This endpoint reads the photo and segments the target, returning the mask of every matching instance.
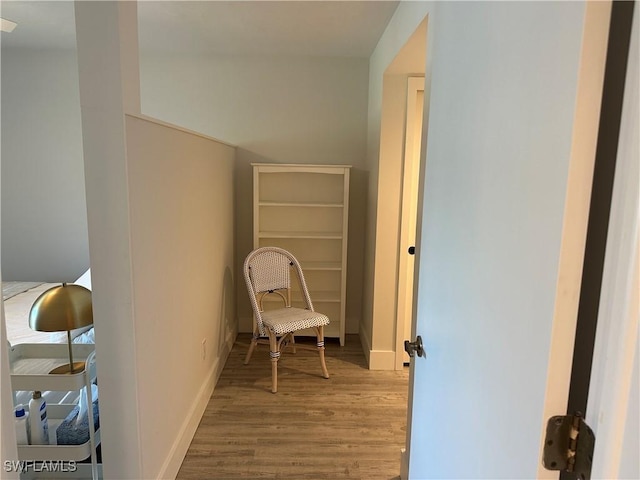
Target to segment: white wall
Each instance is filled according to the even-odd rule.
[[[4,280],[70,281],[78,277],[89,265],[86,208],[80,120],[77,61],[75,50],[50,50],[10,49],[2,46],[2,92],[1,117],[2,193],[1,199],[2,217],[2,267]]]
[[[617,479],[634,480],[640,478],[640,460],[637,456],[637,453],[640,449],[640,435],[638,426],[640,425],[640,358],[640,342],[636,334],[635,357],[631,374],[631,381],[628,402],[628,411],[626,415],[626,422],[620,457],[620,462]]]
[[[236,272],[241,280],[241,265],[247,253],[252,250],[252,162],[346,164],[352,165],[351,184],[347,294],[347,333],[357,333],[362,301],[362,266],[366,208],[367,168],[365,161],[368,59],[350,58],[244,56],[162,56],[140,52],[142,109],[144,113],[230,142],[238,146],[235,175],[236,187]],[[238,297],[238,313],[241,331],[251,331],[251,310],[243,282],[237,285]]]
[[[234,148],[205,138],[134,117],[126,118],[129,167],[130,217],[137,367],[139,371],[138,381],[140,436],[142,448],[142,478],[161,478],[172,471],[188,446],[235,338],[233,211],[233,182]]]
[[[364,160],[363,144],[365,132],[367,75],[367,60],[354,58],[246,56],[160,56],[142,51],[140,56],[142,92],[141,104],[144,114],[166,119],[194,130],[223,139],[264,158],[287,162],[322,163],[330,160],[335,163],[351,163],[362,168]]]

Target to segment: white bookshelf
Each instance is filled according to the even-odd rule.
[[[276,246],[288,250],[300,261],[315,309],[329,316],[331,323],[325,329],[325,338],[338,338],[344,346],[345,334],[346,271],[348,232],[349,187],[350,165],[315,165],[254,163],[253,171],[253,247]],[[295,290],[292,303],[302,305]],[[313,335],[313,332],[301,332],[301,335]]]

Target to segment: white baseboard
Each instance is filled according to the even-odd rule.
[[[395,352],[390,350],[372,350],[371,340],[364,329],[361,324],[359,334],[361,343],[368,367],[371,370],[395,370]]]
[[[202,417],[229,355],[238,333],[236,330],[228,333],[221,352],[213,364],[208,374],[206,379],[197,395],[189,413],[185,420],[165,462],[160,469],[157,480],[175,479],[181,466]]]
[[[369,354],[369,370],[395,370],[395,352],[390,350],[371,350]]]

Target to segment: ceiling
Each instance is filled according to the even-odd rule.
[[[138,2],[139,39],[141,52],[206,53],[238,55],[286,55],[360,57],[370,56],[399,2],[379,0],[357,1],[245,1],[241,0],[223,1],[148,1]],[[73,1],[19,1],[1,0],[0,15],[19,24],[12,33],[1,33],[2,48],[75,49],[75,26]]]

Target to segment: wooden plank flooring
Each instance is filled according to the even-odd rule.
[[[316,352],[300,350],[294,355],[290,352],[283,353],[279,365],[278,394],[270,393],[271,369],[267,345],[260,345],[247,366],[242,364],[250,339],[250,335],[240,335],[235,344],[204,414],[178,475],[177,480],[202,479],[386,479],[398,479],[400,470],[400,451],[405,445],[408,378],[408,371],[368,371],[358,336],[348,336],[343,348],[335,339],[326,340],[326,362],[331,378],[323,380]]]

